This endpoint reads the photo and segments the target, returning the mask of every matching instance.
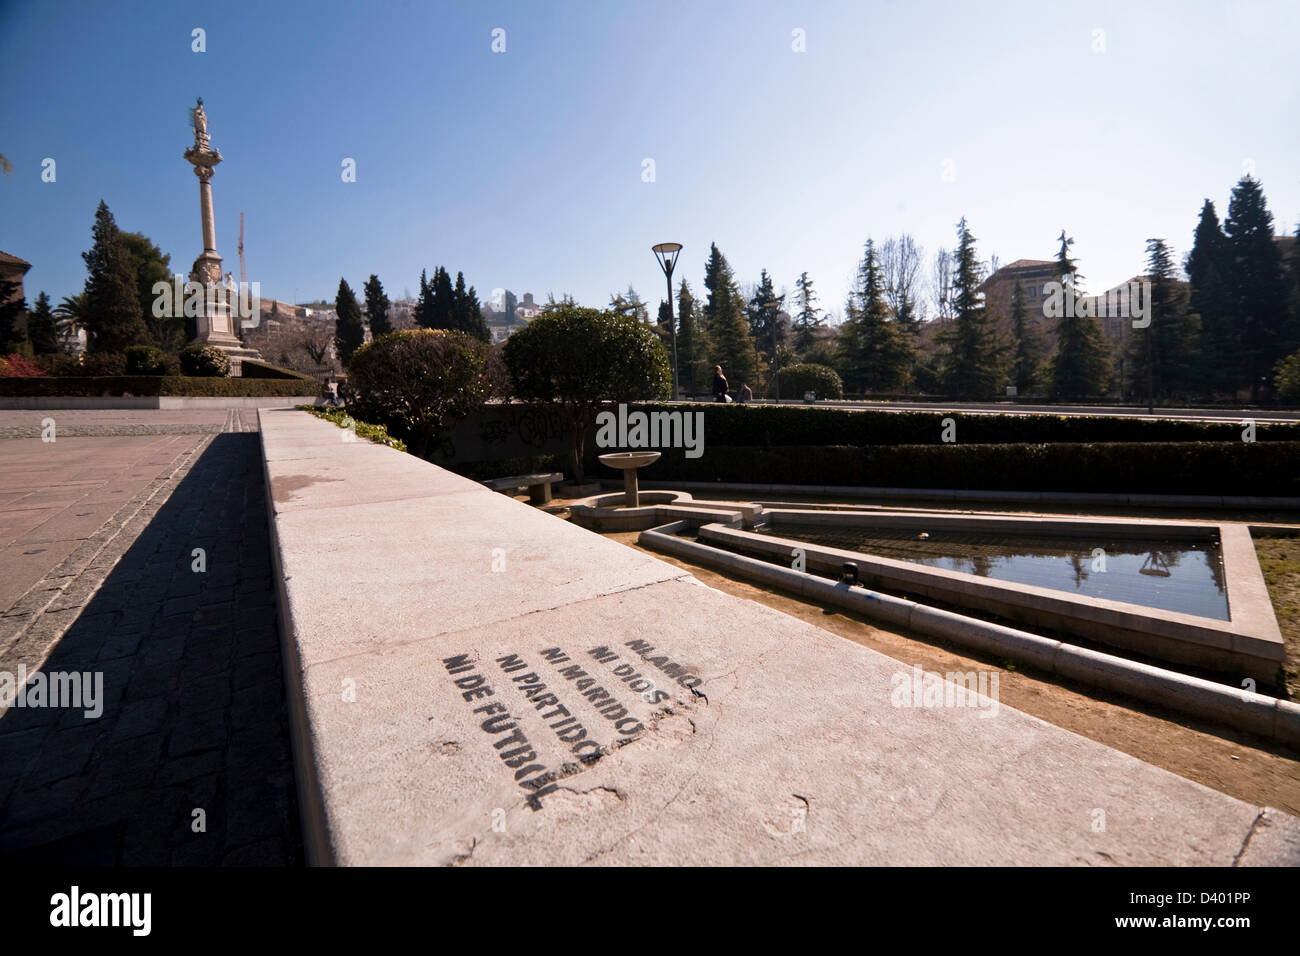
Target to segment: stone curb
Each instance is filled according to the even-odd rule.
[[[1004,491],[978,491],[955,489],[760,484],[657,481],[648,478],[643,484],[644,490],[673,489],[715,492],[719,491],[772,494],[789,493],[819,495],[842,495],[854,497],[887,497],[957,501],[981,501],[1071,505],[1092,504],[1124,505],[1146,507],[1209,507],[1235,509],[1300,509],[1300,498],[1259,496],[1167,495],[1100,493]]]
[[[1300,705],[1059,641],[904,599],[846,585],[742,555],[724,552],[672,535],[675,524],[642,532],[638,540],[649,547],[716,568],[735,571],[747,578],[857,612],[874,619],[943,639],[984,653],[1016,659],[1044,671],[1117,692],[1300,748]]]

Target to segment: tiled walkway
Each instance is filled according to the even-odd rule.
[[[0,675],[34,672],[102,675],[101,716],[85,717],[85,707],[11,706],[0,717],[0,854],[37,862],[138,865],[297,864],[301,854],[268,547],[264,486],[258,453],[255,410],[193,412],[98,412],[92,421],[68,424],[68,412],[43,413],[64,420],[56,442],[18,436],[0,441]],[[0,412],[0,435],[31,434],[31,412]]]

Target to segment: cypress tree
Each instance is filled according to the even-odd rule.
[[[436,329],[456,330],[455,295],[449,274],[445,268],[439,266],[430,285],[430,304],[428,327]]]
[[[414,308],[412,318],[416,325],[422,328],[433,328],[432,320],[433,314],[432,287],[427,278],[427,270],[422,270],[420,280],[418,296]]]
[[[490,343],[491,335],[483,316],[480,302],[473,287],[466,288],[463,272],[458,273],[453,295],[453,329],[470,335],[484,342]]]
[[[1200,392],[1210,395],[1234,392],[1243,379],[1240,333],[1234,322],[1228,278],[1232,270],[1231,253],[1213,203],[1207,198],[1203,203],[1191,250],[1184,263],[1190,286],[1190,310],[1200,316]]]
[[[389,316],[390,302],[377,275],[372,274],[364,286],[364,294],[366,302],[366,309],[373,339],[393,331]]]
[[[708,393],[711,369],[707,368],[710,349],[699,320],[696,301],[686,281],[682,280],[679,287],[677,316],[678,328],[678,348],[679,380],[683,389],[690,394]]]
[[[360,306],[353,292],[345,280],[341,278],[336,300],[337,319],[335,341],[337,351],[341,362],[346,368],[356,350],[364,343],[364,327],[362,322]]]
[[[96,212],[92,248],[81,254],[89,274],[86,282],[88,347],[91,352],[123,352],[130,345],[148,343],[150,336],[144,321],[137,286],[136,265],[106,204],[101,200]]]

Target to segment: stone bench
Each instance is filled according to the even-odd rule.
[[[547,473],[504,477],[482,482],[487,487],[496,491],[504,492],[527,488],[530,496],[530,502],[534,504],[547,504],[552,498],[552,484],[563,481],[563,473]]]

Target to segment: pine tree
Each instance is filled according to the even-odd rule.
[[[28,315],[28,339],[35,354],[39,355],[52,354],[60,351],[60,346],[57,320],[51,308],[49,297],[42,291],[38,296],[34,308]]]
[[[372,274],[364,286],[364,293],[372,338],[377,338],[392,331],[392,327],[389,317],[390,302],[377,275]]]
[[[1038,384],[1044,357],[1044,347],[1040,331],[1036,323],[1027,313],[1023,287],[1018,280],[1012,292],[1010,303],[1010,315],[1015,351],[1012,377],[1019,396],[1027,394]]]
[[[644,323],[649,322],[648,311],[645,304],[630,283],[625,293],[611,293],[609,308],[620,315],[630,316]]]
[[[1234,186],[1224,227],[1232,255],[1232,270],[1229,277],[1229,288],[1240,329],[1248,382],[1253,402],[1260,399],[1262,390],[1270,386],[1274,368],[1288,353],[1288,297],[1279,252],[1273,236],[1273,218],[1267,207],[1260,183],[1247,174]]]
[[[721,365],[725,376],[734,387],[744,384],[757,382],[758,360],[753,340],[750,336],[741,295],[730,266],[715,244],[711,244],[711,252],[706,264],[705,283],[709,298],[704,310],[705,322],[712,349],[710,366]]]
[[[951,396],[968,399],[990,398],[997,393],[1003,380],[1002,351],[991,327],[980,287],[983,276],[976,250],[976,241],[963,216],[957,226],[958,246],[952,254],[951,298],[953,314],[952,329],[943,337],[950,350],[942,372],[944,388]]]
[[[820,311],[815,305],[817,298],[813,282],[805,270],[796,282],[796,302],[798,309],[793,321],[795,333],[794,342],[796,350],[802,355],[813,342],[815,330],[822,325]]]
[[[1190,312],[1188,288],[1177,280],[1171,251],[1163,239],[1147,239],[1148,262],[1147,277],[1151,284],[1147,305],[1149,324],[1144,328],[1133,328],[1128,338],[1127,351],[1130,394],[1161,398],[1184,396],[1199,388],[1199,368],[1200,318]]]
[[[339,358],[344,366],[349,364],[354,353],[364,343],[364,327],[362,321],[360,306],[353,292],[345,280],[341,278],[335,305],[337,316],[335,343]]]
[[[146,343],[150,340],[138,294],[136,264],[123,241],[114,219],[106,204],[101,200],[95,216],[92,249],[81,254],[89,274],[86,284],[88,347],[91,352],[122,352],[131,345]]]
[[[1201,327],[1199,351],[1201,357],[1200,376],[1202,393],[1211,395],[1234,392],[1243,378],[1240,334],[1234,322],[1228,278],[1232,270],[1231,254],[1227,238],[1223,233],[1213,202],[1205,199],[1195,232],[1193,246],[1184,263],[1190,286],[1190,310],[1200,316]]]
[[[884,284],[873,241],[868,239],[858,273],[857,284],[846,305],[847,320],[841,330],[840,348],[845,390],[858,393],[895,391],[906,384],[912,356],[905,331],[890,318],[884,295]]]
[[[1063,306],[1058,317],[1058,349],[1052,364],[1052,392],[1054,397],[1077,398],[1102,395],[1109,389],[1112,376],[1112,364],[1109,347],[1097,319],[1078,306],[1083,296],[1082,275],[1078,274],[1077,263],[1068,254],[1073,242],[1062,229],[1059,239],[1061,246],[1057,256],[1057,272],[1062,289]]]

